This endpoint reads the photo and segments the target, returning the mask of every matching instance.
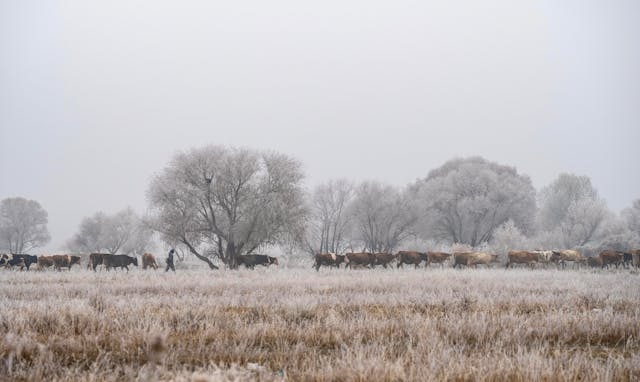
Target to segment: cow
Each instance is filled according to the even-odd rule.
[[[599,257],[595,256],[591,256],[586,258],[587,260],[587,265],[593,268],[598,267],[602,268],[602,259]]]
[[[462,265],[467,266],[468,264],[468,260],[472,252],[455,252],[453,255],[454,259],[454,263],[453,268],[455,268],[460,265],[461,267]]]
[[[622,263],[622,264],[624,267],[625,268],[629,268],[633,261],[633,254],[629,252],[618,252],[621,253],[623,258]]]
[[[601,261],[601,268],[609,267],[609,265],[615,265],[617,269],[617,267],[622,264],[623,259],[623,255],[617,251],[609,250],[605,250],[600,252],[598,256]]]
[[[632,255],[632,263],[634,267],[639,268],[640,268],[640,249],[638,250],[633,250],[631,251]]]
[[[372,265],[381,265],[386,269],[388,264],[392,262],[392,261],[396,259],[396,255],[395,255],[391,253],[374,253],[374,264]]]
[[[104,267],[108,272],[111,268],[115,268],[119,267],[122,269],[126,269],[128,273],[129,269],[128,266],[132,264],[135,266],[138,266],[138,262],[136,257],[125,255],[121,255],[103,254],[102,258]]]
[[[21,266],[20,270],[23,270],[24,266],[25,267],[29,270],[31,265],[37,263],[37,256],[33,255],[23,254],[13,254],[14,260],[18,259],[22,259],[20,262],[20,260],[16,262],[16,265],[20,265]]]
[[[537,252],[529,251],[509,251],[507,255],[507,259],[506,268],[512,267],[514,263],[515,264],[528,264],[532,269],[539,260],[540,256]]]
[[[53,258],[53,256],[39,256],[37,261],[38,267],[38,269],[42,270],[45,268],[50,267],[54,265]]]
[[[247,255],[238,255],[237,262],[238,266],[243,265],[247,268],[253,269],[257,265],[269,266],[273,264],[277,266],[278,262],[277,258],[265,255],[255,254],[251,254]]]
[[[405,264],[413,264],[414,268],[418,268],[420,264],[423,260],[428,262],[428,257],[426,253],[415,251],[399,251],[396,255],[398,260],[397,265],[397,269]]]
[[[317,271],[319,271],[320,266],[324,266],[335,267],[339,268],[341,264],[345,262],[345,255],[340,255],[333,253],[316,253],[314,256],[314,266]]]
[[[99,253],[91,253],[89,257],[89,260],[87,265],[87,269],[92,268],[95,272],[98,265],[102,265],[103,263],[103,258],[105,255],[109,255],[111,254]]]
[[[352,268],[355,266],[363,266],[368,267],[375,264],[375,257],[373,253],[365,252],[359,253],[346,253],[345,255],[346,259],[345,260],[346,264],[345,268],[347,267]]]
[[[15,266],[19,266],[21,271],[26,267],[28,272],[31,265],[37,263],[37,256],[33,255],[21,254],[3,254],[0,259],[0,266],[3,266],[11,268]]]
[[[491,254],[483,252],[475,252],[468,255],[467,266],[472,266],[475,268],[479,265],[484,265],[489,267],[490,263],[497,262],[499,257],[495,254]]]
[[[537,254],[538,258],[538,263],[546,265],[552,262],[553,251],[549,250],[535,250],[531,252],[533,252]]]
[[[426,264],[427,268],[431,263],[437,263],[441,264],[442,267],[444,267],[444,263],[453,255],[451,253],[439,252],[427,252],[427,259]]]
[[[142,257],[142,266],[145,270],[149,267],[154,269],[154,270],[158,269],[158,266],[155,259],[154,255],[150,253],[144,253]]]
[[[552,251],[552,255],[551,260],[559,265],[563,268],[567,267],[566,266],[566,262],[570,261],[574,263],[574,267],[579,267],[580,264],[585,262],[584,258],[579,251],[573,250],[563,250],[559,251]]]
[[[52,257],[54,268],[59,271],[66,267],[69,271],[71,269],[72,265],[76,264],[80,264],[81,259],[80,256],[68,255],[53,255]]]

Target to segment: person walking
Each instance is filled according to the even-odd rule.
[[[170,269],[174,271],[175,273],[175,269],[173,257],[175,252],[176,251],[172,248],[169,252],[166,261],[167,266],[166,267],[165,272],[166,272]]]

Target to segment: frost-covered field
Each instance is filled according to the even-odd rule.
[[[640,380],[640,274],[629,271],[483,270],[424,269],[384,270],[328,270],[265,269],[230,271],[189,270],[169,275],[159,271],[93,272],[77,269],[68,272],[33,272],[0,271],[0,380],[235,380],[385,380]]]

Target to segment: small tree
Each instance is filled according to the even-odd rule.
[[[331,181],[318,185],[309,199],[309,214],[304,231],[301,236],[300,241],[303,250],[311,254],[329,252],[338,253],[344,250],[348,244],[347,238],[352,216],[346,211],[355,194],[353,184],[346,180],[342,179]]]
[[[152,213],[150,221],[153,229],[160,233],[165,241],[184,245],[191,253],[215,269],[210,257],[216,257],[232,268],[237,268],[239,255],[253,252],[262,246],[282,243],[302,225],[306,213],[301,183],[303,177],[299,162],[279,153],[230,148],[218,146],[206,146],[177,154],[165,169],[153,178],[148,191],[148,198]]]
[[[108,215],[102,212],[99,212],[90,217],[84,218],[81,223],[78,231],[67,243],[67,248],[76,252],[100,252],[105,251],[112,254],[119,252],[141,254],[151,246],[151,237],[153,233],[130,207],[125,209],[112,215]]]
[[[8,251],[12,253],[19,254],[44,245],[48,243],[51,238],[47,228],[48,218],[48,214],[37,201],[29,200],[21,197],[5,198],[0,204],[0,249]]]

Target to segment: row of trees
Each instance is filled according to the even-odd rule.
[[[179,153],[152,180],[148,189],[149,215],[142,219],[129,208],[112,215],[98,213],[83,220],[78,231],[67,243],[68,249],[79,252],[141,253],[151,245],[154,232],[168,245],[183,248],[213,268],[216,258],[234,269],[239,255],[278,245],[308,253],[358,251],[389,252],[405,246],[434,248],[462,244],[472,247],[486,247],[500,254],[511,248],[577,248],[594,251],[603,248],[625,249],[640,245],[640,198],[618,216],[609,210],[588,177],[563,174],[537,193],[528,176],[518,173],[515,168],[491,162],[479,157],[451,160],[405,187],[370,181],[357,184],[343,179],[329,180],[308,192],[303,189],[301,164],[293,158],[275,152],[213,146],[207,146]],[[3,201],[0,211],[0,240],[6,249],[17,253],[44,244],[50,239],[46,227],[46,212],[35,202],[14,198]],[[26,213],[25,203],[33,208],[33,213]],[[31,230],[15,228],[29,226]]]

